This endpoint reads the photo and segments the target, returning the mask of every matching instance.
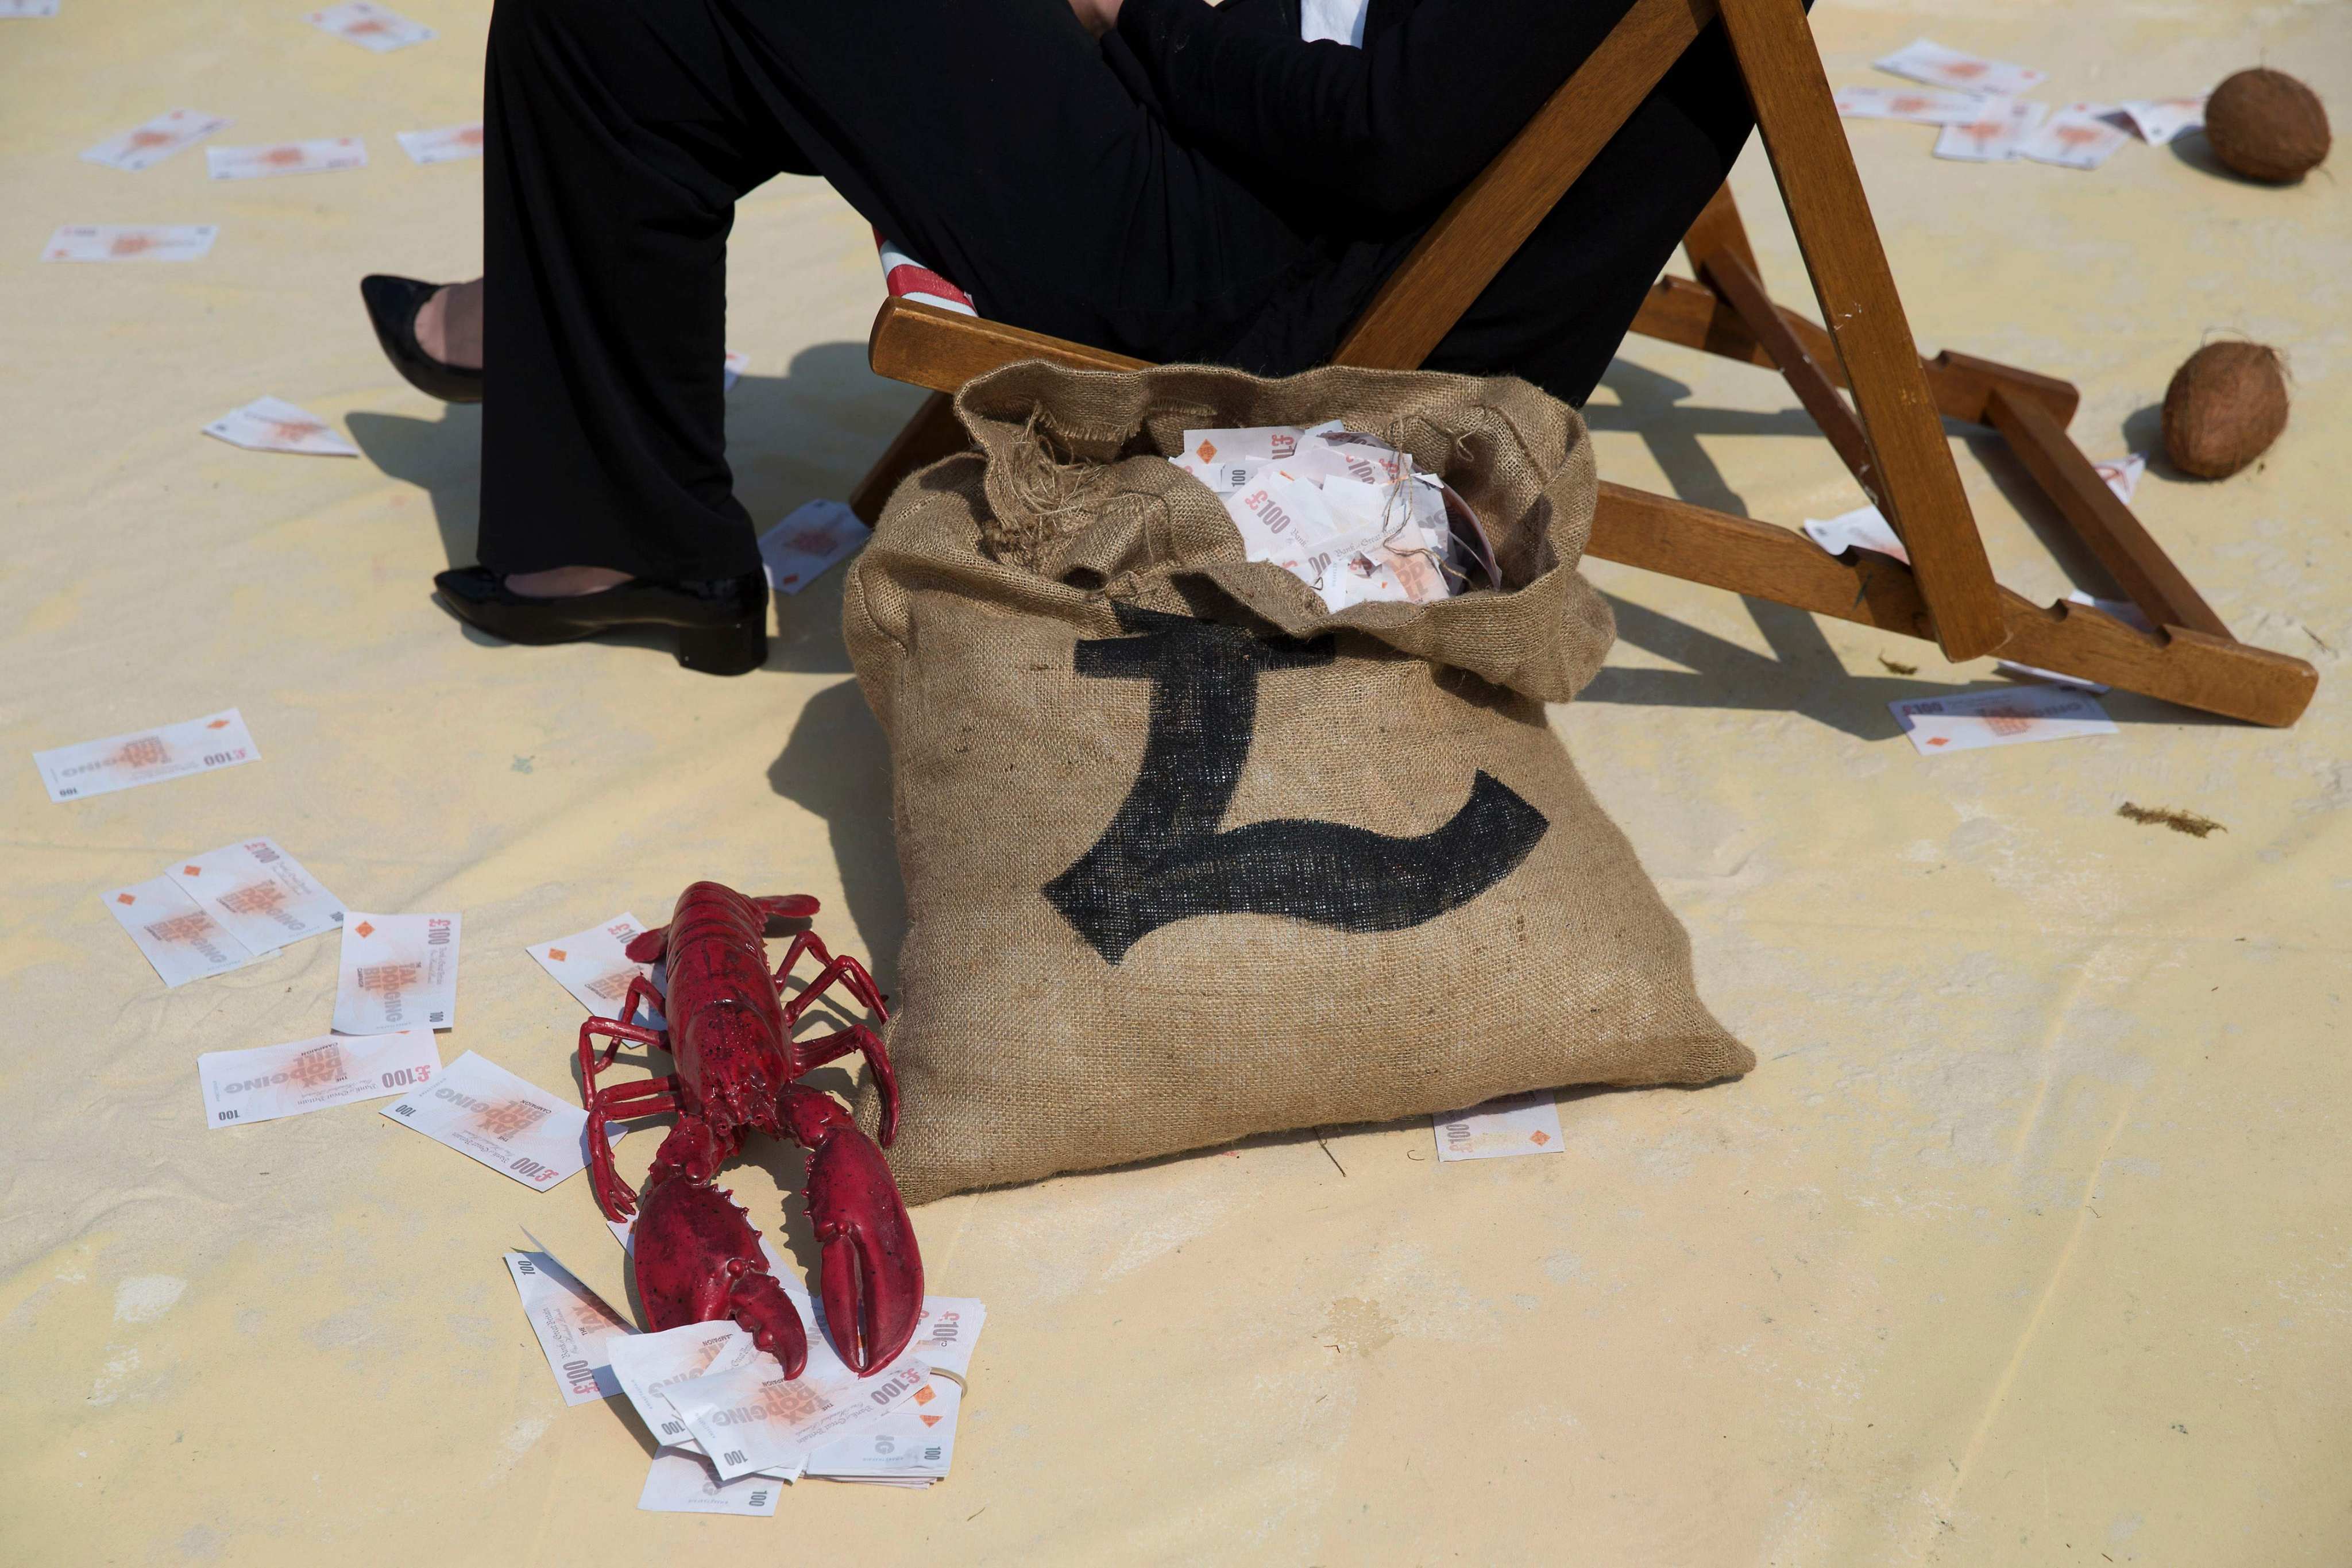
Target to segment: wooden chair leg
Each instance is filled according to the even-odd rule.
[[[898,484],[917,469],[965,448],[966,434],[953,416],[953,397],[945,392],[931,393],[853,491],[848,503],[853,512],[871,529]]]
[[[1996,388],[1990,398],[1990,421],[2034,479],[2137,607],[2157,626],[2187,627],[2219,638],[2231,637],[2227,626],[2046,411],[2029,401]]]
[[[1983,544],[1976,530],[1800,0],[1722,0],[1721,14],[1757,110],[1759,130],[1867,437],[1892,523],[1906,541],[1946,657],[1957,661],[1994,651],[2011,637]]]
[[[1864,550],[1832,557],[1795,531],[1603,481],[1587,554],[1910,637],[1931,637],[1932,621],[1918,576],[1901,562]],[[2011,658],[2254,723],[2292,725],[2315,690],[2316,672],[2305,661],[2180,626],[2147,633],[2091,607],[2062,602],[2044,609],[2007,589],[1996,589]]]

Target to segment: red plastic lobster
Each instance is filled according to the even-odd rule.
[[[806,1201],[821,1251],[821,1294],[841,1358],[862,1375],[882,1369],[910,1342],[920,1319],[924,1274],[908,1215],[881,1152],[830,1096],[795,1081],[818,1067],[854,1053],[863,1056],[882,1096],[881,1143],[893,1141],[898,1109],[898,1084],[881,1040],[862,1025],[803,1043],[791,1037],[801,1015],[836,982],[887,1022],[882,995],[856,957],[832,955],[812,931],[799,932],[772,977],[765,969],[765,922],[815,915],[819,901],[803,894],[751,899],[715,882],[699,881],[684,889],[667,927],[640,934],[625,949],[633,963],[668,962],[667,998],[640,975],[629,986],[619,1019],[592,1018],[582,1026],[579,1042],[593,1188],[606,1215],[622,1220],[641,1202],[614,1170],[606,1122],[676,1110],[679,1120],[656,1154],[645,1184],[634,1247],[635,1279],[653,1331],[731,1316],[795,1378],[805,1366],[808,1341],[798,1313],[771,1272],[746,1213],[711,1182],[751,1131],[792,1139],[810,1151]],[[611,1063],[621,1040],[666,1047],[675,1057],[672,1075],[597,1089],[595,1074]],[[814,952],[824,968],[798,996],[782,1000],[791,973],[805,951]],[[667,1034],[634,1023],[638,1000],[667,1016]],[[592,1039],[610,1037],[600,1059]]]

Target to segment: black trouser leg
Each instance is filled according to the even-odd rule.
[[[735,198],[778,166],[773,150],[763,159],[700,83],[705,67],[625,4],[502,0],[493,14],[486,75],[485,268],[485,396],[479,559],[494,570],[520,573],[569,563],[602,565],[663,579],[718,579],[759,569],[750,519],[733,497],[724,447],[721,367],[724,353],[725,247]]]
[[[1754,127],[1754,113],[1720,23],[1708,27],[1630,118],[1431,355],[1429,369],[1519,374],[1570,403],[1581,405],[1605,372],[1654,279],[1734,163]]]
[[[1230,339],[1305,247],[1294,230],[1202,155],[1174,143],[1112,72],[1064,0],[867,0],[844,5],[754,0],[499,0],[492,20],[486,99],[486,384],[480,559],[500,572],[594,563],[663,578],[717,578],[757,569],[753,536],[725,463],[722,395],[726,241],[736,198],[782,168],[821,173],[861,212],[973,294],[992,319],[1157,358],[1202,357]]]

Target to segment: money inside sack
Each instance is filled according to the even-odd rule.
[[[1279,565],[1315,589],[1332,613],[1360,603],[1393,600],[1425,605],[1460,592],[1467,581],[1458,563],[1443,481],[1381,440],[1330,422],[1303,429],[1286,426],[1187,430],[1182,451],[1171,460],[1217,492],[1244,541],[1247,559]]]

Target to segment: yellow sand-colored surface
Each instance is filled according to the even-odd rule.
[[[2192,148],[2126,147],[2100,172],[1932,162],[1924,127],[1849,127],[1920,340],[2061,374],[2084,389],[2074,432],[2094,458],[2148,447],[2169,370],[2210,331],[2253,334],[2291,355],[2294,423],[2262,467],[2212,486],[2151,471],[2137,507],[2239,635],[2313,661],[2320,694],[2298,728],[2270,732],[2116,695],[2116,736],[1923,760],[1895,731],[1886,700],[1991,681],[1916,644],[1602,564],[1623,637],[1595,688],[1557,721],[1694,936],[1704,994],[1763,1060],[1747,1081],[1701,1091],[1568,1095],[1559,1154],[1441,1167],[1426,1124],[1344,1131],[934,1205],[917,1214],[934,1289],[989,1304],[951,1479],[924,1493],[803,1483],[772,1521],[638,1512],[650,1439],[620,1405],[562,1406],[499,1258],[528,1229],[619,1303],[624,1266],[580,1179],[538,1196],[360,1106],[236,1131],[204,1127],[194,1057],[323,1032],[334,985],[332,941],[167,993],[96,896],[237,837],[273,834],[354,908],[465,913],[459,1025],[441,1040],[564,1090],[577,1009],[522,950],[626,909],[651,921],[693,877],[824,898],[823,927],[892,973],[903,921],[882,747],[842,656],[838,571],[789,600],[769,668],[732,682],[688,676],[647,646],[510,648],[465,636],[428,598],[429,574],[473,549],[478,419],[398,384],[372,343],[354,285],[370,269],[456,278],[478,265],[479,163],[413,166],[392,137],[477,117],[482,0],[399,0],[440,37],[378,57],[306,27],[299,5],[65,0],[58,17],[0,23],[0,288],[5,301],[6,878],[0,1237],[0,1558],[45,1563],[2337,1563],[2352,1561],[2352,1165],[2346,1021],[2348,563],[2342,475],[2352,222],[2339,175],[2265,190],[2215,176]],[[865,225],[817,183],[782,179],[743,206],[729,341],[753,358],[728,408],[742,496],[761,522],[851,485],[916,398],[864,369],[862,338],[881,290]],[[2340,5],[1823,3],[1815,17],[1834,81],[1917,35],[2049,70],[2049,101],[2190,92],[2263,58],[2352,105],[2352,9]],[[1862,500],[1774,376],[1636,341],[1592,403],[1604,476],[1789,524]],[[257,737],[258,764],[62,806],[46,800],[26,753],[235,705]],[[133,175],[77,161],[79,149],[179,104],[234,118],[216,143],[363,134],[364,171],[215,185],[194,151]],[[2105,583],[2042,542],[2009,460],[1959,431],[1958,455],[2000,574],[2040,599]],[[217,247],[194,265],[42,265],[53,226],[101,222],[216,222]],[[257,455],[205,438],[205,422],[265,394],[324,414],[362,448],[360,461]],[[1753,151],[1737,176],[1773,286],[1811,308],[1764,160]],[[2200,839],[2120,818],[2123,803],[2200,811],[2228,829]],[[769,1220],[788,1158],[746,1165],[737,1189]]]

